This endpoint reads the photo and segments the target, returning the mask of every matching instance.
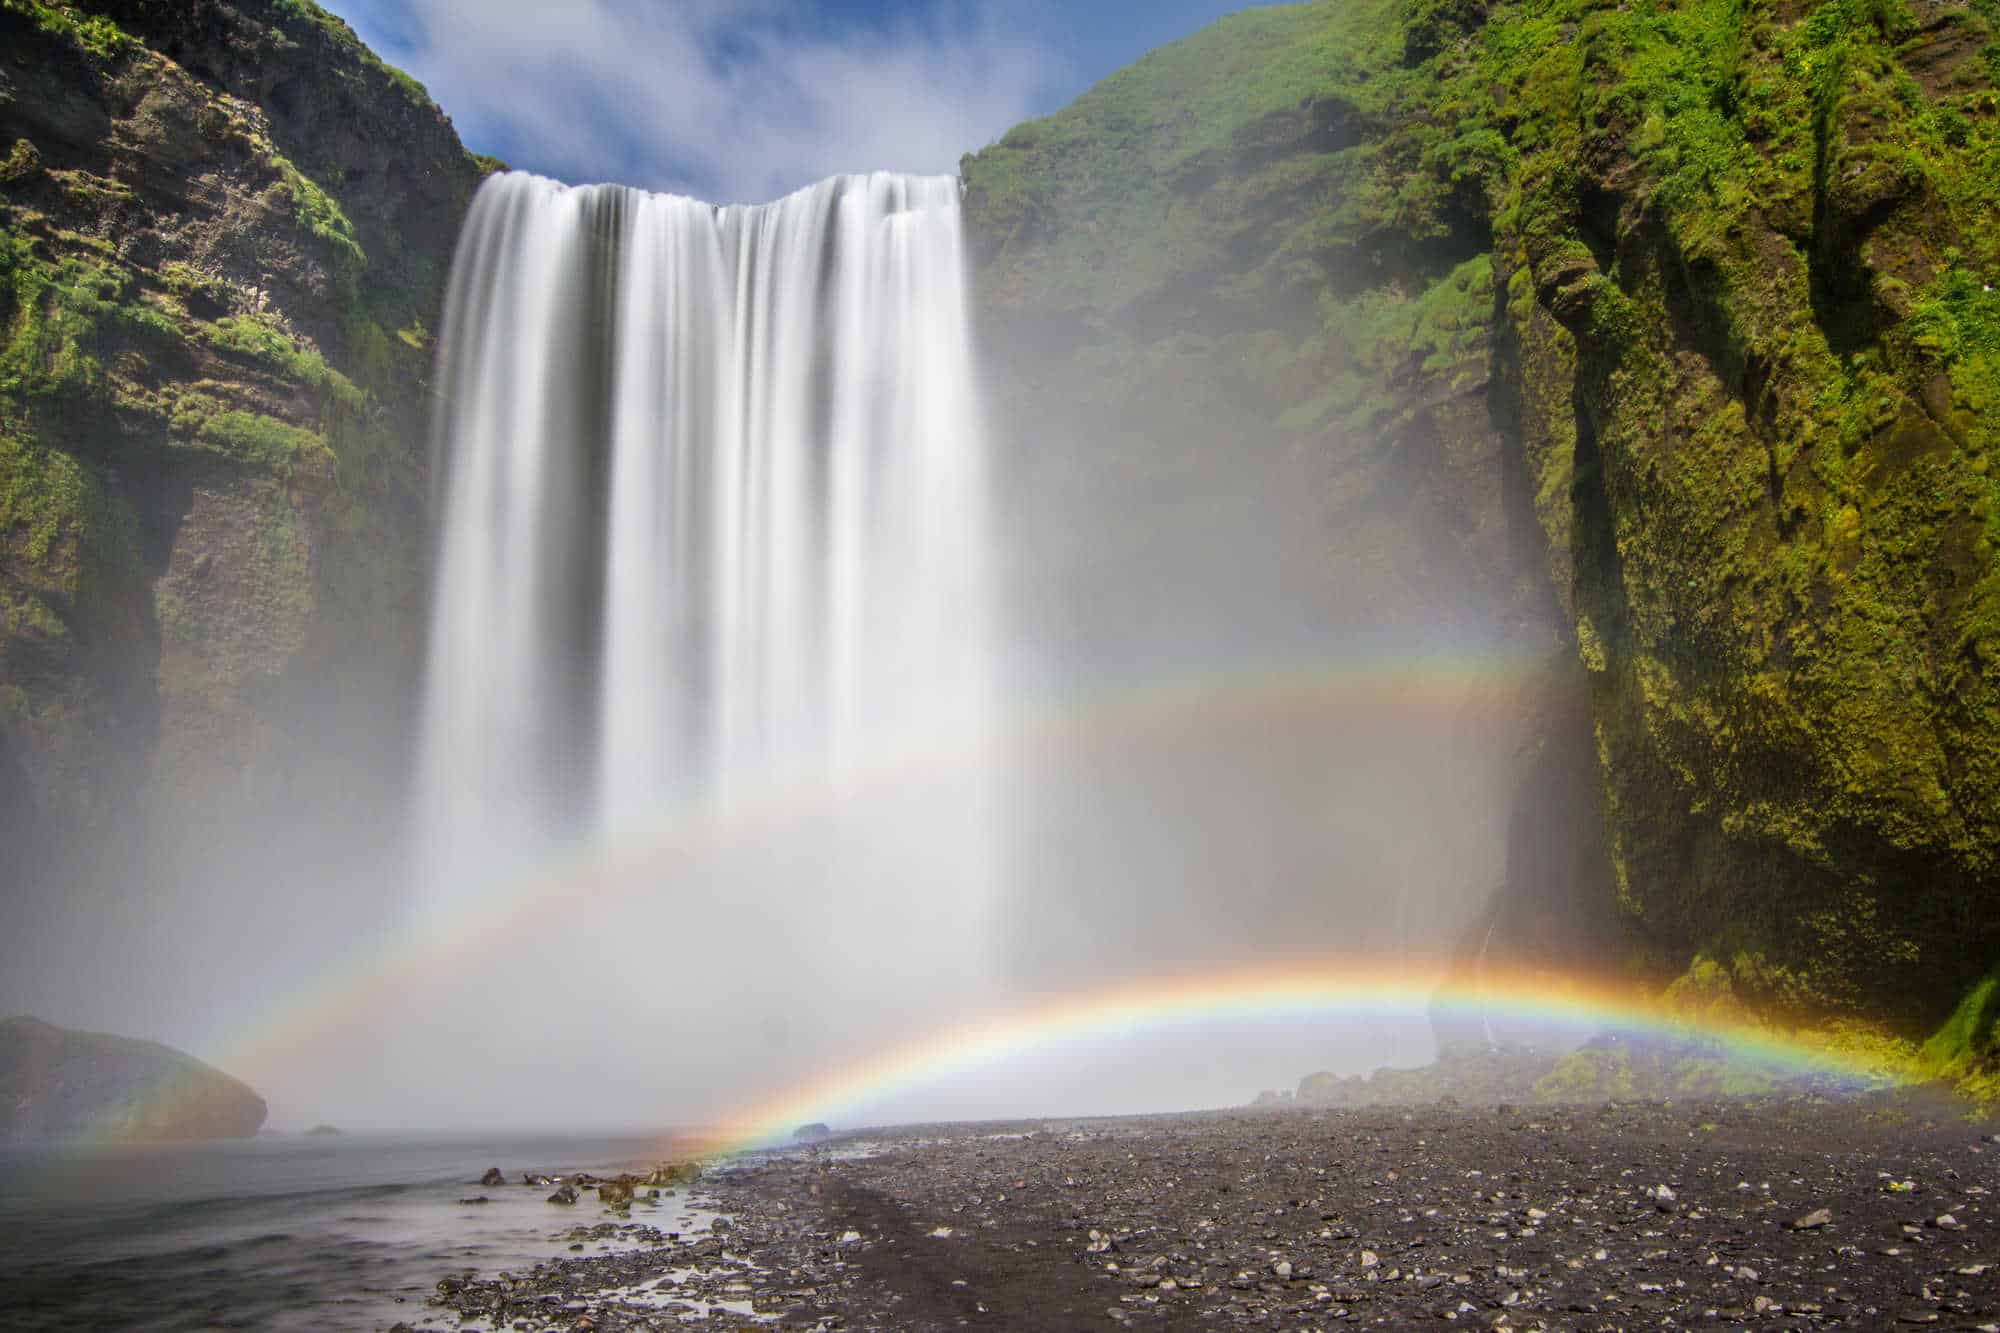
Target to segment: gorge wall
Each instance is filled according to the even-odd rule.
[[[1145,618],[1108,595],[1135,569],[1182,589],[1206,575],[1163,550],[1103,545],[1106,515],[1142,516],[1196,491],[1242,518],[1271,486],[1316,497],[1316,518],[1286,535],[1325,576],[1297,590],[1295,615],[1412,645],[1530,664],[1506,680],[1514,803],[1502,889],[1473,932],[1520,956],[1588,956],[1787,1012],[1879,1015],[1924,1031],[2000,957],[2000,576],[1993,451],[2000,443],[2000,5],[1994,0],[1680,0],[1322,0],[1247,12],[1155,54],[962,164],[983,325],[1014,486],[1090,552],[1023,556],[1107,573],[1099,595],[1082,579],[1074,635],[1101,651]],[[439,109],[306,0],[0,0],[0,795],[0,833],[11,847],[103,848],[134,814],[193,839],[218,804],[329,810],[400,770],[422,638],[426,388],[446,260],[484,161],[466,155]],[[39,874],[22,853],[0,875]]]
[[[397,805],[382,784],[399,771],[421,649],[430,360],[449,254],[472,189],[491,164],[469,157],[424,90],[368,53],[345,26],[305,0],[95,0],[88,4],[0,2],[0,819],[11,852],[0,875],[40,881],[57,873],[114,877],[127,859],[203,842],[221,822],[281,816],[341,825],[343,809],[378,816]]]
[[[1500,916],[1503,947],[1532,957],[1562,935],[1510,923],[1570,920],[1597,957],[1793,1014],[1866,1013],[1924,1031],[1999,957],[2000,597],[1993,450],[2000,441],[2000,229],[1994,225],[2000,144],[1995,6],[1893,0],[1487,3],[1482,0],[1360,0],[1249,11],[1146,58],[1055,116],[1022,126],[963,164],[991,339],[1018,405],[1071,399],[1094,406],[1088,427],[1141,468],[1220,442],[1247,464],[1259,445],[1316,457],[1324,471],[1328,560],[1366,616],[1484,618],[1488,642],[1549,663],[1518,748],[1522,783]]]

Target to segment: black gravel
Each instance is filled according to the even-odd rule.
[[[645,1238],[637,1251],[563,1260],[518,1277],[451,1284],[436,1303],[478,1328],[609,1330],[765,1326],[836,1329],[1336,1328],[1350,1326],[1610,1330],[1680,1328],[2000,1328],[2000,1142],[1947,1107],[1880,1097],[1847,1103],[1816,1098],[1555,1108],[1292,1110],[896,1129],[747,1159],[704,1175],[696,1194],[727,1217],[704,1235]],[[604,1226],[645,1228],[612,1213]]]

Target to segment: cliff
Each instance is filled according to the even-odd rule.
[[[62,1029],[31,1017],[0,1019],[0,1142],[87,1137],[133,1142],[253,1137],[266,1118],[266,1103],[244,1084],[182,1053],[155,1043]]]
[[[1536,664],[1512,702],[1515,786],[1504,887],[1473,934],[1521,957],[1597,957],[1786,1016],[1868,1015],[1923,1034],[1947,1065],[1992,1054],[2000,938],[2000,519],[1992,454],[2000,439],[2000,2],[1916,0],[1319,0],[1246,12],[1148,58],[963,164],[984,331],[1010,438],[1006,466],[1055,542],[1091,543],[1076,634],[1099,654],[1151,614],[1108,593],[1213,577],[1170,550],[1118,547],[1155,510],[1201,495],[1204,524],[1307,551],[1323,577],[1297,590],[1294,616],[1397,642]],[[308,0],[0,0],[0,747],[1,874],[40,876],[24,846],[98,848],[136,821],[196,838],[215,806],[298,809],[398,770],[420,647],[426,375],[448,254],[470,190],[492,164],[466,155],[439,109]],[[1314,520],[1282,535],[1256,531],[1271,494],[1318,496]]]
[[[1928,1032],[2000,957],[2000,598],[1993,451],[2000,443],[1999,6],[1868,1],[1693,0],[1638,6],[1586,0],[1332,0],[1247,12],[1144,59],[1055,116],[1020,127],[963,165],[991,332],[1018,404],[1065,392],[1106,405],[1108,449],[1267,437],[1323,461],[1334,526],[1378,562],[1351,564],[1383,615],[1451,614],[1463,595],[1500,614],[1488,643],[1549,653],[1548,690],[1524,741],[1506,887],[1496,905],[1504,946],[1531,957],[1554,938],[1506,939],[1517,920],[1582,919],[1598,956],[1798,1018],[1857,1013]],[[1020,328],[1065,328],[1060,344],[1014,336]]]
[[[11,855],[6,871],[27,880],[51,876],[54,850],[112,855],[132,828],[195,844],[215,820],[325,803],[397,770],[421,644],[427,375],[450,249],[469,194],[489,165],[468,156],[432,100],[308,0],[0,0],[0,509],[0,826],[17,850],[31,833],[43,856]]]

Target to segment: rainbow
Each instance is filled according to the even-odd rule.
[[[1113,750],[1151,743],[1186,728],[1328,721],[1362,727],[1415,719],[1436,723],[1512,721],[1560,692],[1560,677],[1546,657],[1484,653],[1260,665],[1227,672],[1201,671],[1020,712],[979,737],[942,738],[886,757],[835,786],[811,777],[777,780],[720,808],[691,806],[662,811],[656,821],[617,840],[581,844],[508,883],[492,885],[477,906],[426,932],[410,931],[341,962],[221,1045],[213,1063],[250,1076],[283,1068],[288,1055],[393,997],[428,970],[489,957],[574,909],[580,897],[606,903],[715,848],[761,837],[845,802],[885,799],[1000,753]],[[1443,978],[1332,964],[1312,968],[1290,962],[1222,974],[1160,978],[1042,999],[1026,1008],[912,1038],[736,1109],[713,1139],[718,1148],[770,1141],[803,1120],[832,1118],[895,1091],[1063,1040],[1135,1030],[1163,1022],[1284,1015],[1360,1021],[1395,1014],[1408,1019],[1438,1005],[1656,1031],[1669,1021],[1613,986],[1581,983],[1549,991],[1546,976],[1501,986],[1475,1001],[1440,990]],[[1735,1031],[1718,1035],[1733,1047],[1808,1057],[1777,1039]]]
[[[432,968],[480,959],[518,940],[532,938],[586,897],[611,902],[667,869],[723,847],[763,837],[846,802],[887,800],[1002,754],[1108,752],[1144,746],[1188,728],[1336,722],[1365,727],[1414,718],[1433,723],[1510,721],[1559,687],[1546,657],[1486,652],[1325,662],[1262,664],[1230,671],[1193,671],[1136,688],[1127,686],[1016,713],[980,736],[943,737],[887,754],[832,786],[816,775],[780,775],[762,788],[742,793],[725,808],[691,805],[661,811],[656,821],[609,839],[573,845],[523,874],[489,885],[479,904],[430,931],[413,930],[336,964],[299,988],[291,1000],[218,1044],[213,1062],[227,1070],[268,1068],[312,1034],[332,1028]]]
[[[1329,964],[1258,968],[1130,982],[1048,998],[1032,1006],[973,1022],[954,1024],[884,1048],[859,1061],[806,1080],[739,1108],[704,1146],[719,1155],[787,1141],[796,1125],[831,1121],[902,1092],[1063,1042],[1128,1034],[1180,1022],[1286,1018],[1348,1023],[1405,1019],[1428,1012],[1476,1020],[1492,1017],[1566,1032],[1580,1039],[1604,1032],[1712,1046],[1730,1061],[1787,1075],[1824,1074],[1865,1086],[1899,1081],[1900,1070],[1884,1060],[1832,1048],[1814,1034],[1790,1033],[1755,1024],[1698,1017],[1619,982],[1541,971],[1491,972],[1463,979],[1382,966]]]

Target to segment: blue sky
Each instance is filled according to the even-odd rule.
[[[764,201],[836,172],[878,169],[949,172],[962,152],[979,148],[1022,119],[1053,111],[1111,71],[1253,0],[581,0],[322,0],[385,58],[422,80],[454,120],[468,146],[570,182],[613,180],[728,202]]]

